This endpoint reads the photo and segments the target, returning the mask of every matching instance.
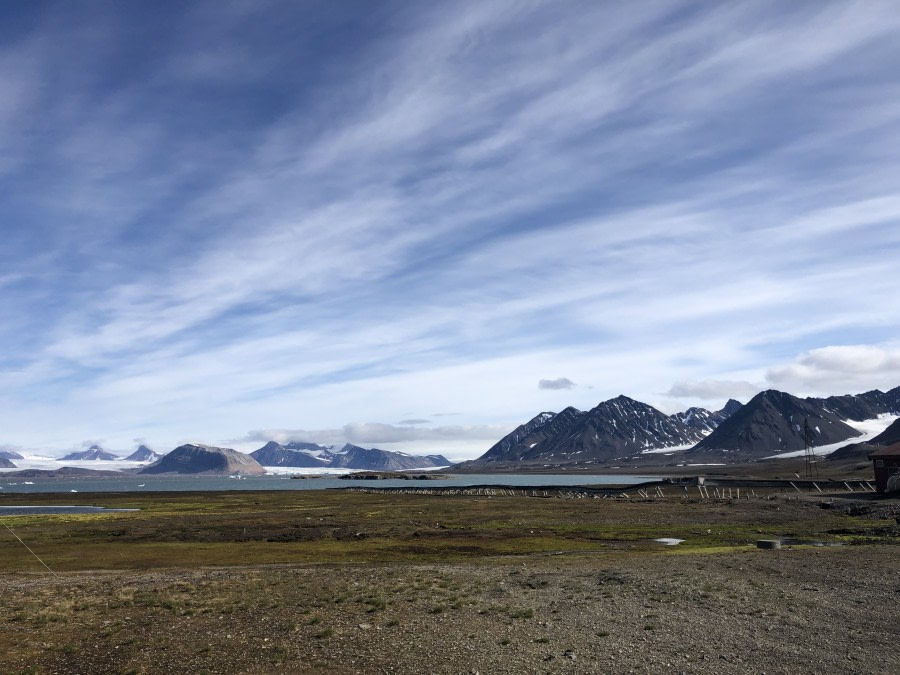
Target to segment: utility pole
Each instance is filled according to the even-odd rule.
[[[805,474],[806,478],[818,478],[818,472],[816,455],[813,451],[813,441],[812,432],[808,423],[808,417],[804,421],[804,428],[803,432],[804,440]]]

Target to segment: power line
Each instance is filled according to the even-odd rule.
[[[52,570],[19,536],[4,522],[3,524],[6,528],[42,565],[56,577],[60,576]]]

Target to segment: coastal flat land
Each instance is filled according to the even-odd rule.
[[[0,532],[0,671],[14,673],[316,673],[758,672],[841,672],[894,673],[900,658],[900,501],[771,492],[755,499],[703,500],[672,495],[655,499],[580,499],[307,491],[301,492],[5,495],[4,504],[93,504],[141,511],[85,515],[3,517]],[[758,539],[789,539],[796,542],[774,552],[755,548]],[[663,536],[685,540],[675,547],[653,541]],[[50,567],[43,567],[13,533]]]

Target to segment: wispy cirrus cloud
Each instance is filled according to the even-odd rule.
[[[894,268],[900,245],[900,208],[894,192],[900,154],[899,17],[890,3],[742,3],[700,8],[666,2],[624,5],[489,2],[373,8],[197,3],[182,7],[3,8],[29,15],[0,51],[0,131],[0,172],[4,304],[0,309],[0,423],[15,442],[62,444],[101,434],[120,444],[131,438],[238,437],[251,427],[344,429],[347,419],[399,419],[412,410],[457,410],[467,426],[513,426],[543,407],[533,384],[549,372],[569,372],[600,387],[564,389],[581,408],[622,392],[647,399],[676,381],[668,395],[709,401],[758,381],[844,394],[841,378],[865,388],[894,374],[826,366],[815,354],[831,345],[884,345],[900,325]]]
[[[742,381],[705,380],[701,381],[693,381],[677,382],[666,392],[667,396],[678,399],[725,400],[733,398],[745,402],[764,389],[763,385]]]

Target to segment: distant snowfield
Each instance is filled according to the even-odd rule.
[[[689,449],[696,444],[689,444],[687,445],[675,446],[662,448],[658,448],[643,450],[641,454],[671,454],[676,452],[683,451]]]
[[[813,453],[818,456],[824,456],[846,445],[867,442],[885,430],[899,416],[883,414],[874,419],[859,422],[847,420],[843,421],[864,435],[844,440],[837,443],[813,447]],[[771,455],[765,459],[774,458],[780,459],[785,458],[801,457],[805,455],[805,450],[801,450]]]
[[[273,475],[311,475],[315,476],[336,475],[344,475],[358,470],[352,469],[335,468],[321,467],[289,467],[285,466],[275,467],[269,467],[265,467],[267,473]]]
[[[0,468],[0,474],[15,471],[26,469],[57,470],[63,467],[73,467],[97,470],[118,471],[147,467],[151,462],[140,462],[121,460],[80,460],[64,461],[53,458],[35,455],[25,455],[24,459],[10,460],[17,466],[13,468]],[[271,475],[323,475],[338,476],[361,471],[358,469],[315,467],[310,468],[300,467],[271,467],[265,466],[266,472]],[[432,471],[446,469],[447,466],[422,468],[402,471],[404,472],[415,471]]]
[[[25,455],[24,459],[16,459],[10,460],[17,466],[13,468],[2,468],[0,472],[16,471],[26,469],[57,470],[63,467],[70,467],[100,470],[119,471],[144,467],[150,464],[150,462],[140,462],[121,460],[72,460],[62,461],[58,459],[36,455]]]

